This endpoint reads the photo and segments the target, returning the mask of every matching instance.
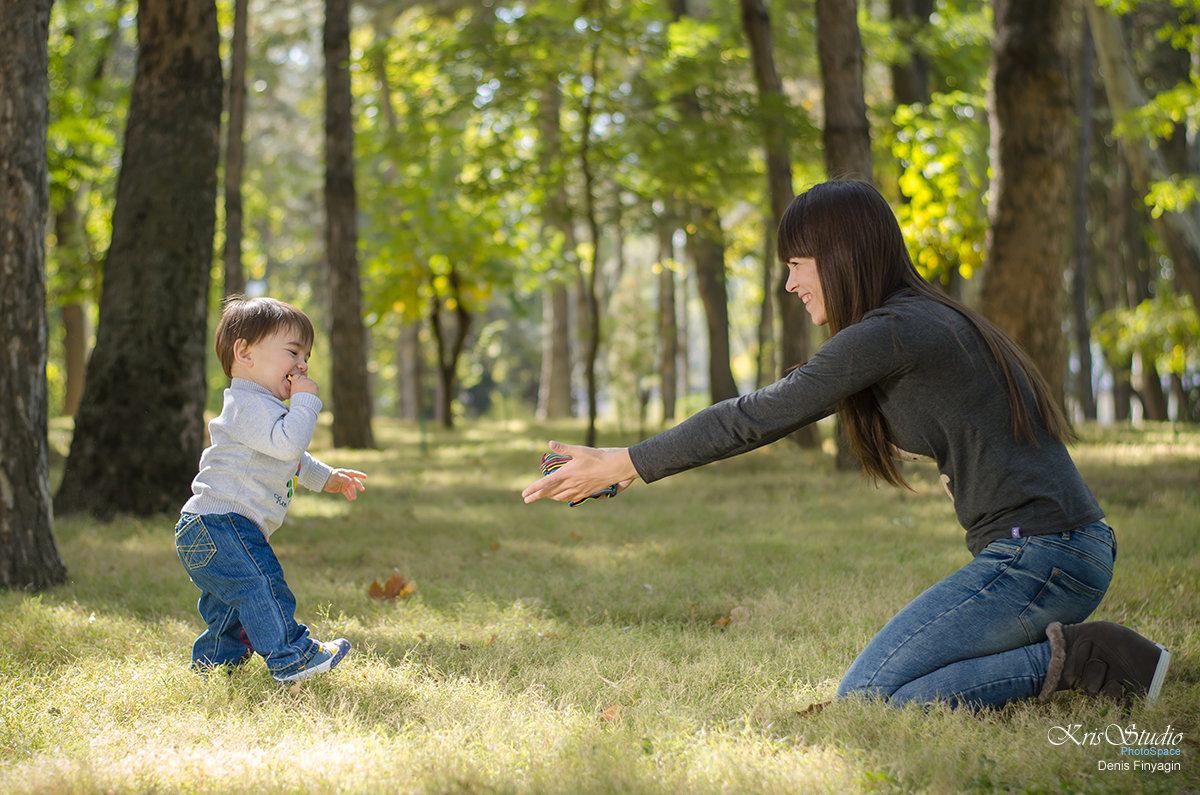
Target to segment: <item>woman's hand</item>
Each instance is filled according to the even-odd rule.
[[[561,502],[571,502],[585,498],[614,484],[618,485],[618,493],[631,484],[638,476],[630,458],[627,448],[594,448],[551,441],[548,448],[555,453],[568,456],[572,459],[559,468],[527,486],[521,494],[526,504],[546,497]]]

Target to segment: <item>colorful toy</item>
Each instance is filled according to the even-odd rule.
[[[552,453],[546,453],[541,460],[541,470],[544,476],[555,471],[571,460],[570,456]],[[615,497],[618,492],[618,484],[613,484],[608,487],[583,498],[570,502],[568,506],[573,507],[589,499],[601,499]]]

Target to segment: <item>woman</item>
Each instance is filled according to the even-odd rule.
[[[972,561],[916,598],[882,628],[845,673],[837,694],[879,696],[894,704],[943,702],[969,706],[994,706],[1037,695],[1046,700],[1056,690],[1081,689],[1127,702],[1134,696],[1156,697],[1171,656],[1164,648],[1110,621],[1082,623],[1097,607],[1111,580],[1117,545],[1101,511],[1066,450],[1070,428],[1032,361],[991,322],[930,286],[914,269],[892,209],[867,182],[840,181],[818,184],[792,201],[780,224],[777,252],[789,270],[786,288],[803,302],[814,324],[830,326],[830,338],[810,360],[767,388],[709,407],[671,429],[628,448],[596,449],[551,442],[550,449],[573,459],[525,488],[524,500],[576,501],[616,482],[622,489],[639,477],[646,482],[755,449],[837,411],[867,474],[906,487],[896,457],[934,460],[963,527]]]

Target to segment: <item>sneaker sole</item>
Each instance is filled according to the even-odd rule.
[[[1171,659],[1171,654],[1165,647],[1160,644],[1156,644],[1160,650],[1160,654],[1152,680],[1147,692],[1145,703],[1148,705],[1154,702],[1159,695],[1169,667]]]
[[[291,676],[282,678],[276,677],[276,680],[282,684],[290,684],[299,682],[318,674],[326,672],[335,667],[348,653],[351,647],[348,645],[339,648],[339,652],[334,655],[328,660],[318,665],[311,668],[305,669]]]

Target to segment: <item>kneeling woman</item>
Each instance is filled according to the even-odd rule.
[[[1108,622],[1081,623],[1096,609],[1110,582],[1117,549],[1113,533],[1064,446],[1071,432],[1045,381],[1025,353],[988,320],[929,285],[914,268],[894,214],[884,198],[866,182],[842,181],[819,184],[795,198],[782,219],[778,237],[779,256],[789,269],[787,289],[803,302],[815,325],[830,324],[830,338],[810,360],[767,388],[708,407],[671,429],[628,448],[597,449],[551,442],[550,448],[573,459],[524,489],[524,500],[576,501],[617,482],[622,489],[638,477],[648,482],[758,448],[837,411],[868,475],[905,487],[896,457],[922,457],[935,461],[965,532],[972,561],[916,598],[883,627],[845,673],[837,694],[882,697],[896,704],[944,702],[978,708],[1075,688],[1125,701],[1135,696],[1156,697],[1171,654],[1128,628]]]

